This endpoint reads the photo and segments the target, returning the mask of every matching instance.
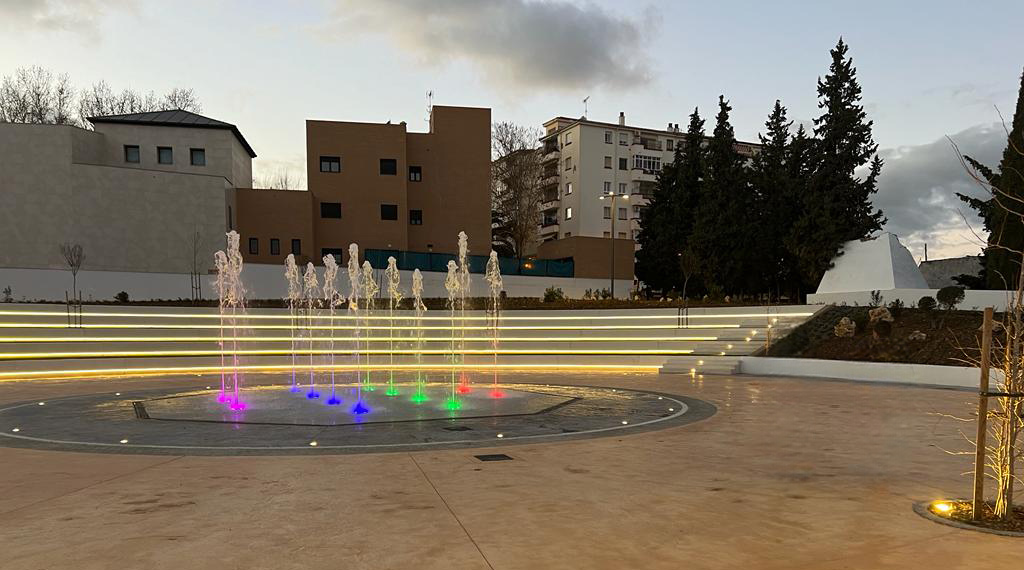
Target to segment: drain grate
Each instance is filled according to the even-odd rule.
[[[136,418],[139,419],[150,419],[147,411],[142,401],[133,401],[132,404]]]
[[[513,458],[505,454],[485,454],[481,455],[475,455],[474,457],[481,461],[501,461],[512,460]]]
[[[469,431],[473,429],[467,426],[455,425],[457,426],[450,426],[441,428],[448,431]]]

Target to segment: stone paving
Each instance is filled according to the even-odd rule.
[[[912,513],[913,502],[969,494],[969,458],[947,455],[942,449],[965,449],[956,423],[938,414],[968,414],[974,399],[970,392],[802,379],[593,373],[565,375],[516,373],[509,382],[628,388],[710,401],[718,412],[698,423],[592,439],[403,453],[267,457],[222,457],[101,454],[0,447],[0,567],[5,570],[50,568],[389,569],[688,568],[850,569],[855,568],[986,568],[1024,558],[1024,541],[941,526]],[[0,383],[0,404],[92,393],[151,389],[170,379]],[[480,462],[474,455],[505,452],[512,461]],[[209,383],[204,379],[175,379],[183,385]]]

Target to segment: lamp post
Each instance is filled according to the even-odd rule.
[[[615,298],[615,278],[614,274],[615,268],[615,220],[617,215],[616,204],[617,199],[622,199],[628,201],[629,195],[625,194],[619,195],[610,192],[602,194],[599,198],[601,200],[609,199],[611,203],[610,211],[611,225],[610,237],[611,247],[611,257],[610,292],[613,299]]]

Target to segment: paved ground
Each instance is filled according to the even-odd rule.
[[[175,457],[86,454],[0,448],[0,567],[5,570],[55,568],[231,569],[354,568],[380,569],[701,568],[984,568],[1024,558],[1024,541],[939,526],[912,513],[912,502],[969,493],[968,459],[944,454],[939,447],[962,449],[957,424],[934,413],[964,413],[973,399],[970,393],[906,387],[785,379],[708,377],[700,382],[682,376],[585,374],[557,382],[632,387],[696,397],[718,405],[718,414],[697,424],[619,437],[502,447],[515,461],[481,463],[471,457],[482,449],[312,457]],[[139,389],[149,381],[0,384],[0,403],[99,391]],[[513,381],[553,382],[551,375],[517,375]]]

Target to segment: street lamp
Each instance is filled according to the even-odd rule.
[[[601,200],[610,199],[611,203],[610,211],[611,225],[610,237],[611,247],[611,259],[610,292],[613,299],[615,298],[615,279],[614,275],[615,267],[615,220],[617,215],[616,204],[616,200],[620,199],[628,201],[630,195],[624,194],[618,195],[610,192],[602,194],[599,198]]]

